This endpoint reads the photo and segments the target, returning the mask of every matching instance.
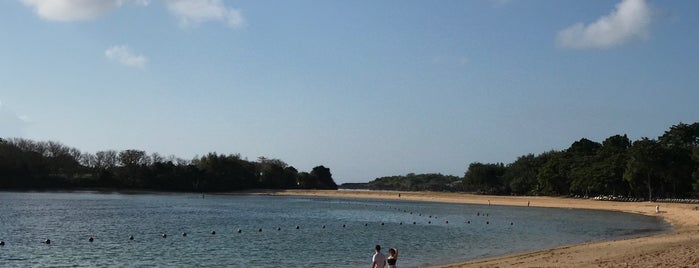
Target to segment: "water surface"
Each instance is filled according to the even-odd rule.
[[[136,195],[89,193],[22,193],[0,192],[0,240],[6,241],[6,246],[0,248],[0,267],[57,266],[82,267],[93,266],[126,267],[187,267],[191,266],[226,267],[359,267],[369,265],[374,245],[399,248],[399,267],[421,267],[592,241],[640,236],[669,230],[670,226],[658,218],[626,213],[586,210],[476,205],[400,201],[294,197],[217,195],[175,194],[154,194]],[[52,239],[50,246],[43,243],[44,239]],[[90,236],[94,237],[94,242],[87,242]]]

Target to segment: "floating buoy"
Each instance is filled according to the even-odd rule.
[[[384,224],[382,221],[381,225],[383,226]]]
[[[414,212],[410,212],[411,216],[413,213]]]
[[[447,224],[450,222],[448,220],[444,222]]]
[[[0,246],[4,246],[5,244],[5,242],[1,240],[0,241]]]
[[[129,240],[134,240],[134,238],[132,234],[129,238]]]
[[[399,225],[402,225],[403,223],[404,222],[400,222]]]
[[[185,233],[184,231],[182,234],[183,237],[186,237],[187,235],[186,231]]]
[[[341,226],[344,228],[347,226],[344,224]]]
[[[415,223],[417,222],[413,221],[413,225],[417,224]]]
[[[238,228],[237,233],[241,233],[242,231],[243,230],[239,229]]]
[[[94,240],[94,238],[93,237],[89,237],[88,241],[91,242],[95,241]]]
[[[46,244],[51,244],[51,240],[49,239],[47,239],[43,242]]]
[[[486,221],[486,224],[489,224],[489,221]]]
[[[167,238],[167,234],[164,233],[160,236],[162,236],[162,238]]]
[[[300,225],[299,227],[297,224],[296,229],[300,229]]]
[[[431,214],[430,216],[429,214],[429,218],[432,218]]]
[[[258,232],[262,232],[262,228],[261,227],[258,231]]]
[[[513,225],[513,223],[512,221],[510,225]]]
[[[431,224],[431,221],[428,221],[428,224]]]
[[[215,235],[216,233],[215,229],[214,231],[213,229],[211,232],[212,235]]]
[[[364,226],[368,226],[368,224],[366,222]]]
[[[470,220],[466,222],[468,223],[466,224],[470,224]]]
[[[279,231],[282,229],[279,227],[276,229]]]

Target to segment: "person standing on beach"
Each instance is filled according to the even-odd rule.
[[[397,256],[398,256],[397,249],[393,248],[389,248],[389,255],[387,259],[388,267],[389,268],[396,268]]]
[[[381,252],[380,253],[381,249],[380,245],[376,245],[375,248],[375,253],[372,258],[372,263],[371,268],[384,268],[386,264],[386,257]]]

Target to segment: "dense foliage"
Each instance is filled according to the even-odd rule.
[[[601,144],[584,138],[573,143],[568,149],[561,151],[552,151],[537,155],[524,155],[509,165],[471,163],[463,179],[464,190],[490,194],[594,196],[605,195],[622,196],[649,199],[664,198],[696,197],[699,193],[699,122],[690,125],[681,123],[672,127],[656,140],[645,138],[633,142],[625,135],[617,135],[607,138]]]
[[[619,196],[645,199],[699,197],[699,123],[689,124],[681,123],[672,127],[656,140],[645,138],[633,142],[625,135],[614,135],[600,143],[583,138],[575,142],[566,150],[545,152],[538,155],[530,154],[519,157],[512,163],[470,163],[463,178],[433,174],[397,176],[378,178],[364,185],[358,184],[347,185],[347,188],[355,188],[393,190],[411,190],[464,191],[487,194],[516,195],[532,195]],[[461,181],[461,185],[455,184],[454,180]]]
[[[37,142],[25,139],[0,139],[0,189],[96,188],[216,192],[252,189],[285,189],[292,188],[315,189],[337,189],[329,169],[323,166],[317,166],[310,173],[300,172],[280,160],[261,157],[255,162],[241,159],[240,155],[225,155],[210,153],[201,157],[196,157],[190,161],[172,156],[166,158],[156,153],[150,154],[140,150],[126,150],[118,152],[113,150],[101,151],[94,154],[84,153],[56,142]]]
[[[438,174],[415,174],[411,173],[404,176],[394,176],[378,178],[368,183],[366,187],[373,190],[392,190],[415,191],[421,191],[425,190],[436,191],[456,191],[461,190],[461,177]]]

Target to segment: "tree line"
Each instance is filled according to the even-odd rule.
[[[213,153],[187,160],[174,156],[165,157],[157,153],[148,154],[144,151],[132,149],[120,151],[112,150],[101,151],[90,154],[54,141],[40,142],[27,139],[0,139],[0,189],[73,189],[96,188],[146,190],[164,191],[213,192],[233,191],[251,189],[338,189],[329,168],[322,166],[316,166],[309,172],[301,172],[281,160],[260,157],[255,161],[249,161],[236,154],[228,155]]]
[[[404,190],[423,189],[447,191],[462,191],[485,194],[508,195],[540,195],[592,197],[597,196],[619,196],[650,200],[658,198],[678,198],[699,197],[699,123],[689,124],[680,123],[671,127],[656,139],[643,138],[632,142],[626,135],[616,135],[609,137],[600,143],[584,138],[574,142],[569,148],[560,151],[554,150],[535,155],[529,154],[518,157],[513,163],[471,163],[462,179],[438,174],[409,175],[378,178],[366,184],[347,185],[352,188],[392,190]]]

